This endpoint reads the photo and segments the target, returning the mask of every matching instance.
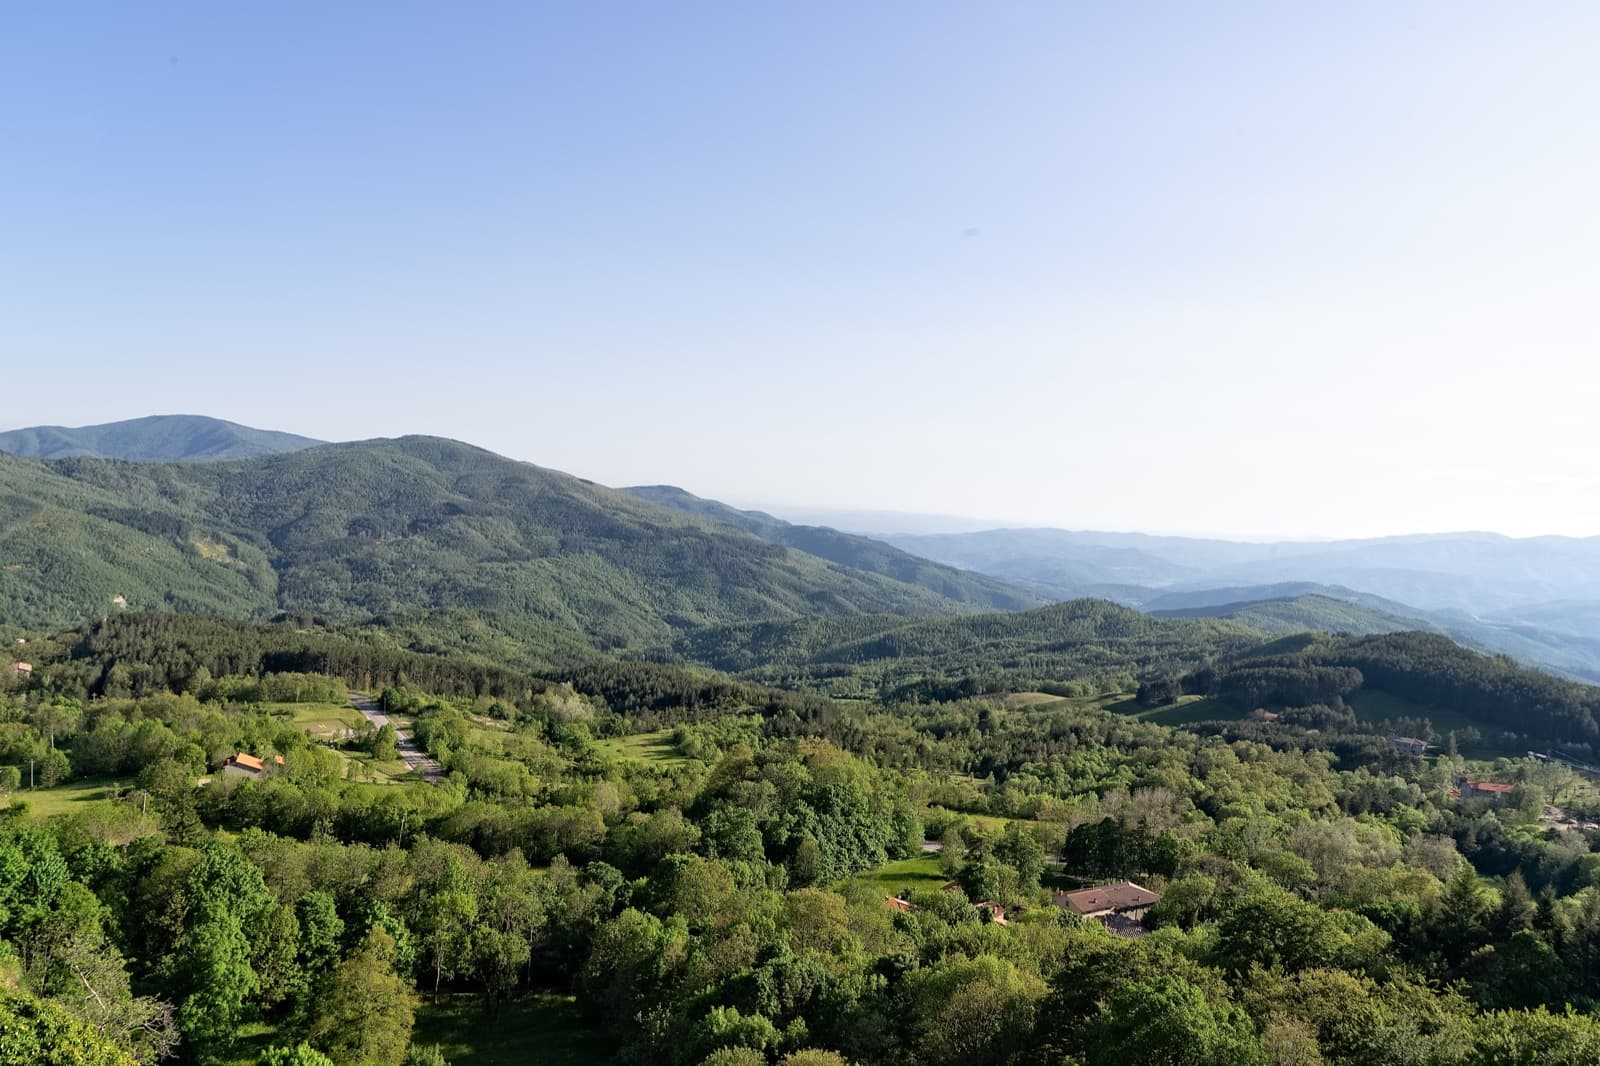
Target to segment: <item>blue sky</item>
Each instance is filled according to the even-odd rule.
[[[1600,534],[1600,490],[1590,432],[1600,384],[1599,66],[1600,6],[1579,3],[909,4],[15,4],[0,6],[0,346],[7,372],[0,425],[80,424],[158,412],[202,413],[333,439],[434,432],[614,484],[669,482],[739,502],[923,511],[1064,526],[1274,535],[1343,535],[1459,529]]]

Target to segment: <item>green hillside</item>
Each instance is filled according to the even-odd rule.
[[[1312,631],[1363,635],[1421,629],[1438,630],[1422,620],[1404,617],[1328,596],[1311,594],[1292,597],[1151,612],[1159,617],[1178,618],[1219,618],[1233,620],[1270,634],[1285,634]]]
[[[1023,610],[1044,604],[1048,598],[1003,580],[940,564],[901,550],[882,541],[821,526],[795,525],[761,512],[736,509],[720,502],[699,497],[673,486],[641,486],[620,490],[637,498],[733,526],[767,541],[787,546],[847,567],[885,576],[921,587],[953,600],[993,610]]]
[[[1038,682],[1180,673],[1218,656],[1242,652],[1262,645],[1262,633],[1231,621],[1159,619],[1101,600],[1075,600],[1026,612],[923,619],[877,617],[814,619],[724,627],[690,633],[679,640],[673,649],[680,657],[777,683],[804,683],[847,676],[887,683],[959,681],[977,677],[1012,689]]]
[[[54,627],[125,609],[170,609],[259,618],[282,611],[314,612],[339,621],[455,608],[581,634],[601,649],[663,642],[680,629],[735,622],[870,613],[933,615],[965,609],[931,590],[841,566],[577,479],[444,439],[413,437],[312,449],[240,462],[153,465],[83,458],[44,462],[0,455],[0,616],[13,626]]]
[[[0,451],[20,456],[42,458],[95,457],[145,461],[214,461],[249,458],[305,449],[323,442],[284,432],[261,430],[210,417],[187,415],[163,415],[83,427],[43,426],[0,432]]]

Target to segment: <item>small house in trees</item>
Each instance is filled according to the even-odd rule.
[[[13,664],[13,672],[20,677],[31,677],[33,669],[32,665],[26,662],[17,662]]]
[[[904,913],[911,913],[918,909],[916,905],[906,900],[893,896],[885,896],[887,906],[892,909]]]
[[[983,900],[973,903],[973,907],[977,910],[987,912],[992,920],[1003,926],[1009,924],[1004,907],[991,900]],[[965,888],[960,881],[951,881],[941,887],[942,892],[964,892]]]
[[[990,900],[983,900],[974,904],[975,908],[982,912],[987,912],[994,923],[1003,926],[1009,926],[1004,907]]]

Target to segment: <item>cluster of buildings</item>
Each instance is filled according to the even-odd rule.
[[[1126,879],[1111,883],[1072,891],[1058,891],[1054,897],[1054,905],[1088,919],[1098,921],[1114,934],[1129,938],[1145,935],[1143,919],[1149,909],[1161,900],[1159,894]],[[973,903],[974,908],[987,912],[997,925],[1010,925],[1005,908],[990,899]],[[885,903],[891,909],[905,913],[917,911],[917,905],[901,897],[885,896]],[[960,882],[950,882],[942,887],[942,891],[958,891],[962,889]]]

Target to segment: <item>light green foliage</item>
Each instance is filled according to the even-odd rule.
[[[1211,1002],[1202,990],[1176,974],[1152,977],[1111,991],[1089,1061],[1092,1066],[1262,1066],[1266,1060],[1250,1021],[1239,1008]]]
[[[259,1066],[334,1066],[333,1060],[304,1043],[291,1047],[281,1047],[271,1048],[260,1057]]]
[[[308,1032],[309,1043],[326,1050],[335,1061],[356,1066],[389,1064],[400,1060],[410,1042],[417,1000],[409,985],[394,972],[397,945],[381,927],[374,927],[358,950],[332,973],[326,995],[320,1000]]]
[[[137,1066],[132,1056],[59,1008],[0,987],[0,1062],[44,1066]]]

